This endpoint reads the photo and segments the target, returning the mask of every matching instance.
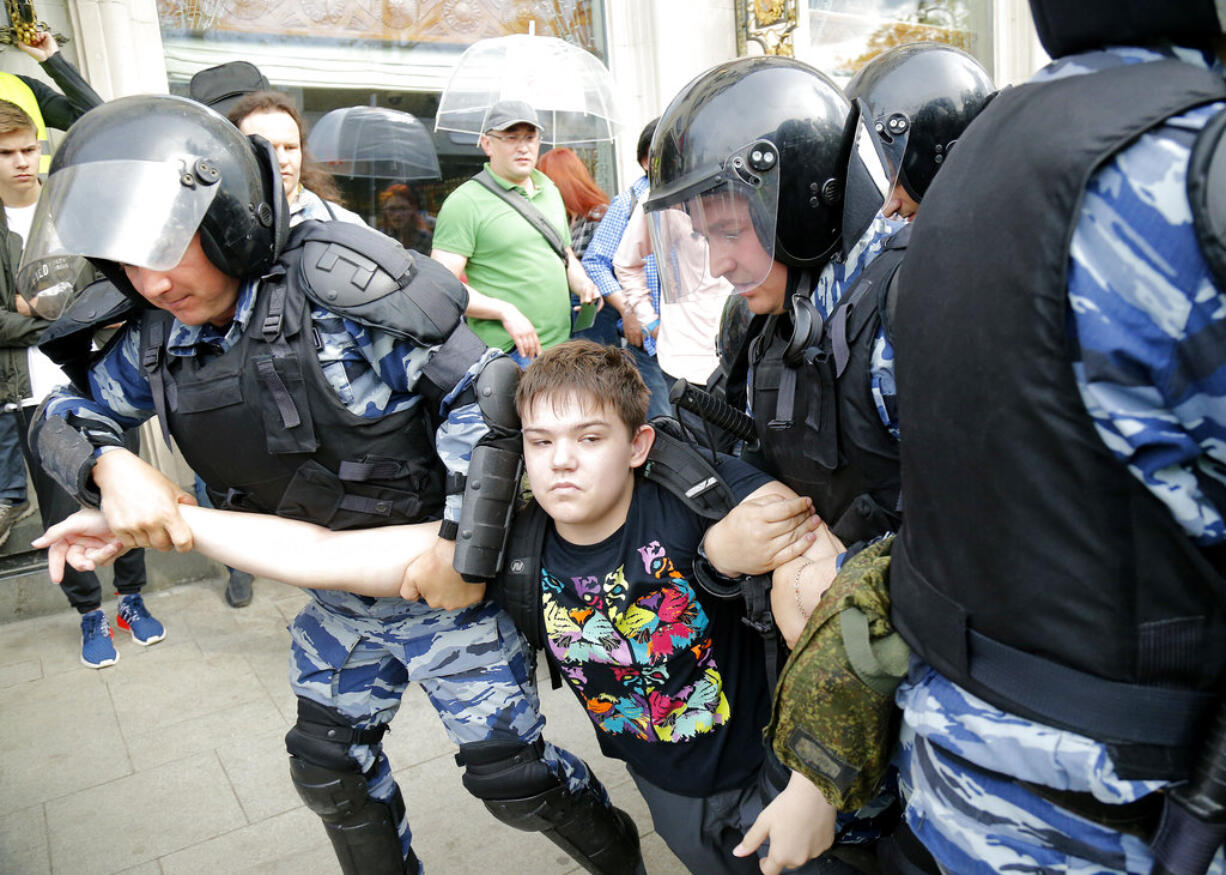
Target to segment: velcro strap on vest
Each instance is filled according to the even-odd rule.
[[[785,366],[781,369],[781,373],[774,416],[768,423],[767,428],[773,430],[783,430],[790,429],[794,423],[794,406],[797,376],[797,368]]]
[[[452,495],[463,494],[466,488],[467,480],[466,476],[454,471],[448,471],[446,477],[446,483],[445,490],[447,495]]]
[[[281,417],[283,426],[287,429],[292,429],[301,425],[302,421],[301,416],[288,389],[275,368],[274,360],[265,359],[256,362],[256,366],[259,377],[272,397]]]
[[[405,467],[403,463],[389,458],[372,462],[341,461],[338,467],[338,476],[340,480],[350,482],[366,482],[372,480],[382,480],[393,479],[402,473]]]
[[[1196,743],[1197,735],[1219,699],[1216,693],[1138,685],[1103,679],[1004,644],[967,629],[970,675],[974,680],[1020,706],[1095,739],[1186,748]]]
[[[338,506],[342,510],[374,516],[381,516],[385,517],[390,515],[395,506],[393,501],[386,499],[379,499],[358,495],[346,494],[341,499]]]
[[[161,366],[165,336],[165,317],[154,316],[145,320],[143,329],[149,332],[144,339],[144,348],[142,354],[142,366],[149,384],[155,411],[157,413],[164,441],[168,447],[172,446],[167,413],[168,407],[164,374]]]
[[[277,283],[270,289],[268,306],[261,329],[262,336],[267,343],[273,344],[282,333],[286,299],[286,289],[284,284]]]

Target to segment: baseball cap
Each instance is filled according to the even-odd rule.
[[[487,114],[484,126],[484,131],[504,131],[518,124],[524,123],[529,124],[541,131],[542,127],[536,112],[532,106],[526,102],[513,100],[503,100],[493,105]]]

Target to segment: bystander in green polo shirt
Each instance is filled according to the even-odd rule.
[[[448,196],[438,212],[432,246],[467,258],[466,274],[469,285],[488,296],[513,303],[535,327],[543,350],[569,339],[571,323],[570,298],[565,266],[541,234],[509,205],[474,180],[468,180]],[[528,200],[555,226],[567,247],[571,243],[563,201],[553,182],[538,169],[530,174],[536,191]],[[512,340],[499,321],[470,318],[470,327],[487,345],[509,351],[515,347]],[[515,185],[493,173],[488,162],[484,167],[498,184],[527,196],[523,187]]]

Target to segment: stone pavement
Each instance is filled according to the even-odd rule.
[[[287,683],[289,637],[285,626],[308,596],[289,586],[257,579],[252,605],[237,611],[223,603],[224,580],[218,578],[146,592],[146,605],[167,627],[167,639],[146,649],[135,645],[126,633],[115,629],[119,663],[103,670],[89,670],[79,663],[80,632],[77,615],[66,606],[61,613],[0,624],[0,873],[132,873],[136,875],[232,872],[334,873],[340,871],[317,817],[304,808],[290,782],[282,739],[295,717],[295,701]],[[502,826],[463,790],[450,743],[427,700],[413,687],[384,742],[414,827],[414,847],[430,873],[549,874],[582,871],[545,839]],[[547,672],[541,671],[541,694],[549,738],[586,758],[606,784],[615,803],[633,815],[644,838],[644,854],[650,875],[670,875],[686,871],[651,829],[649,813],[621,764],[601,758],[591,726],[568,690],[548,690]],[[114,597],[103,604],[114,623]]]

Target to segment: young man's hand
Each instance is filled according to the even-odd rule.
[[[457,610],[479,602],[484,598],[485,585],[465,582],[453,567],[455,543],[438,538],[433,546],[414,559],[405,570],[401,587],[401,597],[407,600],[424,600],[432,608],[447,610]]]
[[[730,577],[746,574],[764,574],[801,555],[814,540],[814,533],[822,522],[813,512],[812,501],[806,497],[785,497],[774,491],[751,496],[740,503],[722,520],[711,527],[704,541],[704,551],[717,570]]]
[[[59,51],[59,45],[50,32],[37,32],[29,43],[19,42],[19,47],[27,54],[40,63],[44,62]]]
[[[762,812],[733,852],[735,856],[745,857],[755,852],[764,841],[770,840],[769,856],[759,860],[759,867],[763,875],[776,875],[785,870],[796,868],[825,852],[833,844],[835,823],[837,812],[814,784],[794,771],[788,785]]]
[[[127,449],[117,448],[103,453],[97,460],[93,470],[93,478],[102,495],[102,512],[116,539],[128,547],[151,547],[165,552],[173,548],[179,552],[187,552],[193,548],[192,531],[182,518],[178,509],[180,504],[196,504],[196,499]]]
[[[48,572],[53,583],[61,583],[66,564],[79,571],[93,571],[99,565],[108,564],[128,549],[116,539],[100,510],[82,509],[50,528],[30,543],[32,547],[48,550]]]

